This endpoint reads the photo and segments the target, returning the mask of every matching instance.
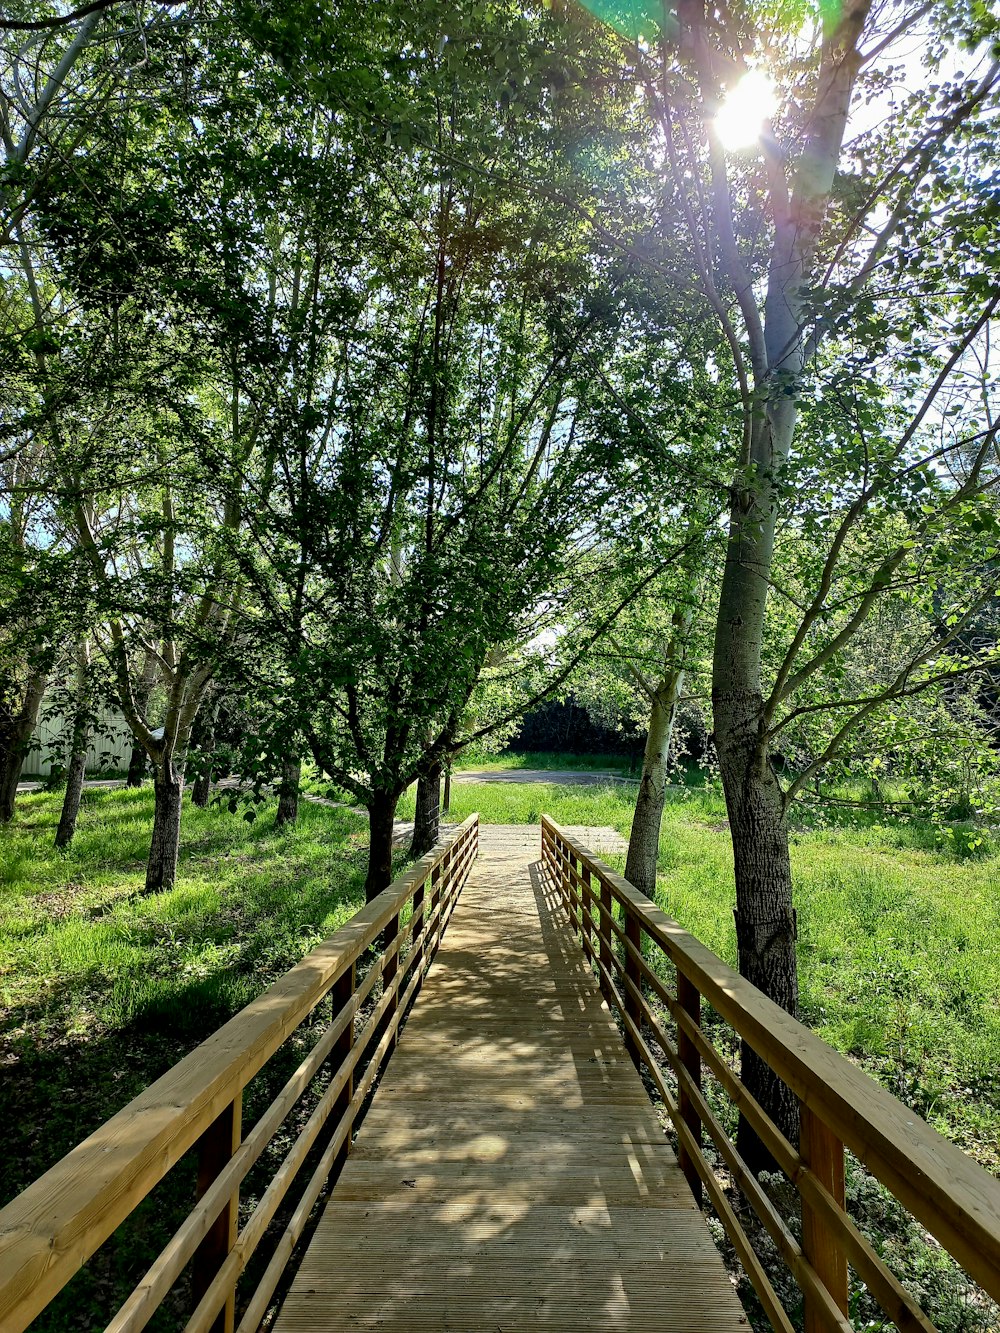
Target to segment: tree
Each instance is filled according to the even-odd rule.
[[[578,133],[551,92],[573,50],[539,40],[557,30],[552,20],[500,9],[474,26],[444,6],[404,16],[380,49],[368,28],[338,15],[341,58],[306,77],[321,137],[331,116],[338,124],[329,174],[340,171],[343,229],[321,258],[302,265],[318,286],[320,323],[310,323],[288,368],[288,396],[269,424],[276,465],[253,508],[254,555],[243,563],[262,615],[246,633],[257,635],[254,659],[281,662],[269,693],[307,738],[318,765],[369,808],[371,832],[369,896],[390,882],[392,816],[401,792],[417,777],[432,794],[434,770],[461,744],[460,723],[491,653],[516,654],[548,619],[566,614],[582,590],[572,571],[582,553],[625,528],[636,529],[629,509],[607,521],[628,480],[620,447],[601,438],[590,414],[584,349],[593,352],[616,317],[608,279],[579,240],[577,220],[558,200],[523,211],[493,174],[544,160],[553,174],[567,174]],[[262,34],[292,78],[322,35],[291,22]],[[382,86],[393,87],[392,120],[376,140],[371,131]],[[353,41],[388,79],[361,78]],[[359,82],[374,105],[358,109]]]
[[[730,490],[728,545],[719,598],[712,683],[714,728],[734,847],[739,962],[742,973],[792,1013],[797,1005],[794,914],[787,828],[788,802],[849,736],[882,706],[983,664],[943,662],[953,629],[995,595],[986,541],[963,541],[970,524],[990,528],[994,425],[974,409],[985,383],[964,379],[974,348],[986,342],[998,298],[996,260],[980,241],[995,207],[979,187],[991,138],[999,69],[994,62],[977,77],[943,71],[945,33],[959,31],[969,51],[995,40],[995,23],[979,8],[884,10],[853,0],[815,25],[811,42],[801,13],[724,13],[684,0],[673,22],[632,48],[630,71],[643,80],[666,167],[667,205],[688,237],[701,290],[729,345],[728,373],[740,407],[730,432],[740,451]],[[962,540],[972,574],[944,621],[866,698],[844,698],[834,685],[823,706],[839,714],[831,742],[783,787],[771,755],[783,732],[810,704],[798,702],[807,685],[825,672],[829,682],[848,647],[884,600],[907,595],[949,538]],[[817,552],[810,590],[769,676],[765,653],[778,547],[786,533],[807,530]],[[779,84],[778,109],[747,152],[727,152],[720,110],[741,79],[768,69]],[[900,82],[892,51],[928,15],[932,33],[923,53],[929,79],[851,142],[846,137],[852,114]],[[795,1098],[745,1049],[742,1070],[748,1086],[787,1133],[796,1135]],[[756,1166],[768,1160],[746,1125],[741,1125],[740,1148]],[[863,530],[864,565],[847,559],[851,539]],[[903,531],[885,521],[889,510]]]
[[[72,705],[68,723],[66,783],[62,808],[55,838],[55,845],[60,848],[68,847],[73,839],[80,807],[85,776],[88,743],[91,732],[91,713],[90,650],[89,643],[84,640],[77,647],[75,676]]]
[[[74,542],[101,605],[95,644],[109,664],[120,708],[153,769],[155,802],[147,889],[169,886],[176,872],[184,770],[197,717],[234,630],[242,589],[237,551],[248,475],[266,479],[270,462],[257,446],[314,291],[284,264],[283,234],[309,231],[309,218],[331,193],[316,190],[324,160],[311,136],[309,114],[298,107],[281,110],[272,62],[219,19],[211,47],[189,30],[164,29],[148,47],[140,97],[133,86],[114,118],[80,132],[87,151],[71,164],[54,166],[32,193],[31,234],[24,225],[19,250],[28,288],[35,357],[29,392],[44,405],[49,500],[73,529]],[[276,217],[270,201],[276,169],[288,179],[283,216]]]

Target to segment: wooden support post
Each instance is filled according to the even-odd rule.
[[[453,909],[454,889],[457,859],[453,843],[444,856],[441,863],[441,889],[443,909],[438,932],[438,944],[442,940],[450,913]]]
[[[582,884],[580,895],[582,911],[581,921],[583,950],[588,961],[592,960],[593,954],[593,931],[591,885],[591,870],[581,864]]]
[[[399,968],[399,942],[400,918],[398,912],[387,924],[383,937],[385,954],[395,944],[395,951],[389,956],[384,956],[382,969],[383,989],[387,990],[395,978]],[[390,1026],[398,1006],[398,993],[390,1000],[379,1026],[379,1037]],[[385,1051],[384,1061],[388,1060],[396,1047],[396,1038],[394,1034]]]
[[[600,888],[600,901],[599,920],[601,932],[604,937],[600,943],[600,959],[608,974],[612,976],[613,960],[611,941],[613,937],[612,930],[612,898],[610,885],[606,883],[602,876]],[[600,984],[609,1003],[612,999],[607,988],[607,984],[602,973]]]
[[[196,1193],[199,1200],[233,1156],[240,1144],[242,1099],[241,1093],[201,1135],[197,1146],[198,1158]],[[192,1257],[192,1288],[194,1305],[198,1303],[208,1289],[223,1263],[235,1245],[238,1231],[238,1189],[223,1209]],[[211,1333],[232,1333],[235,1326],[235,1290],[227,1299],[225,1305],[211,1326]]]
[[[413,950],[412,967],[413,971],[419,971],[423,963],[425,941],[415,943],[424,919],[425,881],[414,892],[412,900],[411,929],[410,937]],[[420,983],[418,983],[417,990],[419,991]]]
[[[639,921],[629,903],[624,902],[624,920],[625,938],[634,946],[637,951],[641,950],[641,933]],[[624,1000],[626,1013],[638,1028],[641,1022],[641,1009],[638,998],[632,993],[626,983],[624,987]],[[626,948],[624,968],[626,980],[632,982],[637,990],[641,987],[641,972],[638,962]],[[626,1049],[637,1069],[641,1067],[639,1049],[632,1037],[626,1032],[625,1041]]]
[[[690,1075],[692,1081],[700,1090],[702,1085],[701,1056],[695,1043],[678,1024],[677,1045],[680,1062]],[[694,1023],[700,1025],[701,1009],[701,996],[696,986],[678,969],[677,974],[677,997],[679,1006],[691,1017]],[[681,1086],[679,1090],[679,1107],[682,1117],[698,1143],[702,1141],[702,1124],[695,1105],[689,1093]],[[702,1182],[691,1157],[682,1146],[678,1144],[678,1159],[698,1206],[702,1206]]]
[[[803,1198],[802,1203],[803,1251],[840,1310],[848,1314],[848,1266],[846,1254],[838,1242],[836,1233],[828,1229],[821,1214],[816,1213]],[[818,1178],[841,1207],[845,1206],[845,1171],[843,1143],[807,1105],[801,1107],[800,1150],[803,1161]],[[814,1304],[806,1295],[804,1333],[820,1333],[826,1326]]]
[[[441,868],[440,863],[432,870],[430,879],[431,887],[429,910],[429,915],[432,915],[440,900],[441,890]],[[432,928],[431,934],[427,941],[427,949],[429,958],[433,958],[438,946],[440,935],[440,928],[436,926]]]
[[[353,995],[356,987],[356,962],[352,962],[350,966],[331,988],[332,1006],[332,1016],[334,1020]],[[350,1055],[354,1045],[354,1018],[333,1046],[328,1061],[332,1076],[336,1075]],[[353,1071],[332,1108],[328,1123],[332,1134],[350,1105],[354,1089]],[[335,1181],[350,1151],[351,1143],[350,1129],[345,1138],[343,1146],[331,1170],[330,1181]]]

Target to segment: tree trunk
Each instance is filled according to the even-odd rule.
[[[445,765],[444,782],[444,791],[442,809],[445,814],[450,813],[451,805],[452,767],[450,762]]]
[[[797,1013],[798,991],[791,870],[783,795],[768,754],[767,729],[760,673],[762,637],[774,533],[774,505],[766,478],[734,502],[716,633],[713,668],[713,712],[715,737],[734,851],[738,961],[740,973],[792,1015]],[[798,1101],[770,1069],[744,1043],[741,1066],[743,1083],[793,1144],[798,1138]],[[740,1152],[754,1171],[775,1169],[771,1158],[749,1125],[741,1118],[737,1139]]]
[[[297,819],[299,792],[299,785],[301,774],[301,762],[298,756],[288,756],[283,760],[277,812],[275,820],[275,828],[296,824]]]
[[[55,838],[55,846],[59,848],[68,847],[73,840],[82,797],[86,768],[86,743],[83,749],[75,751],[71,757],[67,775],[67,779],[60,819]]]
[[[140,788],[146,772],[147,756],[145,749],[138,741],[134,741],[132,746],[125,785],[130,788]],[[146,653],[141,682],[136,692],[136,701],[139,713],[145,715],[155,678],[156,664],[151,654]]]
[[[210,769],[200,773],[192,785],[192,803],[201,808],[207,807],[211,791],[212,775]]]
[[[54,844],[58,848],[68,847],[73,839],[81,802],[86,769],[87,748],[90,728],[88,709],[89,645],[85,642],[80,645],[77,656],[77,695],[70,742],[70,753],[63,804]]]
[[[439,761],[428,771],[427,775],[418,777],[413,835],[410,848],[410,856],[414,858],[422,857],[436,845],[440,830],[440,809],[441,765]]]
[[[139,743],[133,743],[127,773],[126,786],[130,788],[137,788],[141,787],[146,770],[147,755],[144,749]]]
[[[163,759],[154,768],[154,822],[145,885],[146,892],[156,892],[174,887],[176,878],[179,848],[183,789],[184,785],[183,768],[170,759]]]
[[[737,908],[735,914],[739,969],[742,975],[792,1015],[797,1013],[798,997],[795,918],[786,821],[779,787],[770,763],[736,762],[730,754],[722,764],[734,852]],[[797,1144],[799,1119],[798,1100],[745,1042],[741,1049],[741,1076],[744,1083],[791,1142]],[[738,1149],[753,1171],[777,1169],[772,1159],[749,1124],[741,1117],[737,1137]]]
[[[375,791],[368,806],[370,831],[369,863],[365,884],[366,902],[370,902],[392,882],[393,822],[399,797],[383,791]]]
[[[192,735],[192,742],[199,754],[202,763],[206,754],[210,754],[215,748],[215,728],[221,699],[217,695],[213,704],[200,711]],[[214,773],[212,767],[208,766],[202,769],[192,785],[192,803],[203,809],[208,805]]]
[[[35,672],[28,679],[20,710],[0,724],[0,823],[7,823],[13,818],[21,770],[36,723],[47,683],[46,673]]]
[[[679,672],[658,689],[652,702],[642,772],[632,825],[624,877],[649,898],[655,899],[657,860],[661,819],[665,801],[668,759],[676,712],[676,702],[679,689]]]

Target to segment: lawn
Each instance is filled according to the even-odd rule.
[[[467,770],[482,771],[502,771],[520,768],[540,770],[620,771],[627,772],[629,768],[629,759],[626,755],[582,754],[507,750],[503,754],[476,758],[474,751],[463,754],[455,766],[457,771]]]
[[[840,810],[825,818],[804,807],[792,835],[792,861],[799,926],[799,955],[802,1016],[825,1040],[853,1058],[933,1124],[994,1171],[1000,1170],[1000,904],[1000,853],[963,858],[942,847],[936,830],[926,823]],[[657,894],[663,908],[732,965],[736,960],[732,852],[721,791],[709,786],[670,791],[662,825]],[[451,819],[458,821],[478,809],[484,822],[537,824],[543,811],[560,824],[608,825],[628,837],[636,789],[623,783],[597,786],[457,784],[452,791]],[[412,794],[401,803],[400,817],[412,814]]]
[[[152,791],[87,791],[75,840],[67,855],[52,848],[60,798],[45,793],[21,798],[15,823],[0,838],[0,1050],[5,1072],[0,1085],[0,1110],[8,1135],[0,1188],[4,1202],[263,989],[315,943],[349,918],[363,901],[360,823],[356,816],[305,802],[295,831],[275,834],[270,811],[251,824],[220,809],[185,806],[180,874],[173,891],[150,895],[140,893],[152,814]]]
[[[186,803],[179,879],[172,892],[147,896],[140,891],[152,813],[151,791],[88,791],[74,845],[66,855],[51,847],[60,799],[43,793],[20,800],[17,818],[0,840],[0,1106],[7,1132],[0,1191],[5,1202],[357,910],[361,903],[367,824],[357,813],[303,802],[295,829],[276,834],[270,806],[251,823],[216,806],[203,811]],[[792,837],[803,1018],[991,1170],[1000,1168],[1000,882],[1000,856],[987,850],[963,859],[945,849],[929,824],[842,810],[827,816],[803,809]],[[731,849],[721,793],[709,784],[671,790],[662,826],[658,894],[664,908],[730,962],[735,962]],[[457,822],[476,809],[485,822],[537,825],[543,811],[562,824],[607,825],[629,834],[635,785],[455,784],[450,819]],[[91,1264],[39,1328],[57,1330],[92,1327],[89,1311],[102,1291],[105,1268]],[[399,817],[412,815],[412,792],[400,804]],[[114,1245],[134,1244],[125,1230]]]

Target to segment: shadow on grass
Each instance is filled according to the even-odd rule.
[[[298,932],[272,917],[257,921],[254,933],[236,962],[221,961],[203,975],[163,974],[115,982],[111,992],[129,990],[127,1022],[95,1028],[87,1035],[47,1037],[57,1025],[51,1021],[52,1009],[70,1012],[81,1002],[77,977],[50,985],[45,997],[18,1012],[22,1034],[4,1044],[4,1076],[0,1083],[0,1116],[6,1128],[6,1149],[0,1169],[0,1201],[6,1202],[169,1069],[296,961],[313,941],[302,934],[307,922],[333,914],[347,919],[361,903],[359,876],[350,872],[340,885],[300,885],[296,895]],[[194,1203],[195,1162],[190,1152],[127,1220],[31,1327],[44,1333],[101,1328],[138,1281]],[[312,1042],[308,1030],[278,1052],[259,1077],[258,1100],[273,1096]],[[180,1329],[190,1313],[190,1290],[184,1278],[148,1327],[155,1330]],[[329,932],[310,929],[316,939]]]

